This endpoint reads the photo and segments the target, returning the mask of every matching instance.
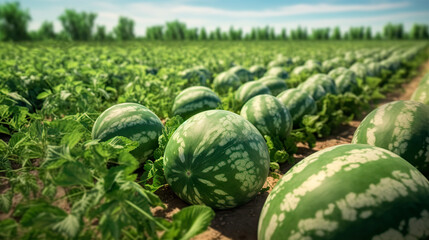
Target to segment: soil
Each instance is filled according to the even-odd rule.
[[[217,210],[216,215],[208,230],[193,238],[195,240],[203,240],[210,239],[214,240],[239,239],[257,239],[258,219],[266,198],[271,190],[282,176],[292,167],[289,163],[281,165],[279,178],[268,177],[264,187],[269,187],[269,191],[258,194],[255,198],[245,205],[229,210]],[[340,126],[332,132],[331,136],[318,140],[314,149],[309,149],[305,144],[298,144],[298,152],[294,156],[297,162],[314,153],[325,148],[342,144],[349,144],[357,127],[358,127],[362,119],[352,121],[345,125]],[[170,218],[182,208],[189,205],[175,195],[169,187],[160,188],[156,193],[167,206],[165,210],[159,207],[152,210],[156,216]],[[386,98],[378,102],[377,106],[393,101],[400,100],[409,100],[412,94],[417,87],[423,75],[429,71],[429,61],[427,61],[421,67],[419,72],[420,74],[407,83],[403,84],[397,91],[387,94]]]

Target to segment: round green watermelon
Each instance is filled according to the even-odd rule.
[[[422,172],[425,176],[429,176],[429,106],[415,101],[396,101],[381,106],[369,113],[356,129],[351,143],[358,143],[367,144],[383,148],[391,151],[397,154],[409,162]]]
[[[258,240],[297,239],[325,239],[334,240],[355,239],[359,240],[364,239],[382,240],[386,239],[429,239],[429,181],[415,168],[406,161],[397,155],[384,149],[372,146],[359,144],[348,144],[331,147],[312,154],[291,168],[276,185],[269,195],[264,205],[259,219],[258,234]]]
[[[358,84],[356,79],[356,75],[353,71],[345,69],[347,70],[345,71],[337,77],[335,79],[335,84],[339,93],[354,92],[358,89]]]
[[[332,78],[325,74],[315,74],[299,85],[298,88],[306,92],[312,96],[315,101],[316,101],[322,98],[327,94],[329,93],[333,94],[337,94],[338,92],[335,82]]]
[[[162,134],[163,125],[159,118],[154,113],[144,106],[134,103],[122,103],[113,106],[104,111],[96,120],[92,129],[92,139],[100,139],[101,141],[105,141],[117,136],[123,136],[135,141],[139,142],[139,146],[131,152],[136,158],[142,161],[146,160],[158,146],[158,137]]]
[[[361,63],[358,62],[358,63],[353,64],[349,69],[355,73],[358,78],[365,80],[365,79],[367,75],[367,69],[365,65]]]
[[[227,72],[222,72],[215,78],[213,83],[213,87],[215,91],[222,94],[226,93],[231,89],[236,90],[241,84],[241,82],[239,78],[233,73]]]
[[[228,72],[232,73],[238,76],[238,77],[242,83],[247,83],[245,82],[251,81],[253,80],[253,76],[250,71],[246,69],[243,67],[239,66],[235,66],[228,70]]]
[[[236,90],[235,95],[235,99],[240,106],[241,106],[254,96],[265,94],[270,94],[271,96],[271,90],[270,92],[269,88],[259,81],[252,81],[244,84],[238,89]]]
[[[260,65],[255,65],[251,67],[250,67],[249,71],[251,72],[252,76],[253,76],[257,78],[261,78],[265,73],[267,71],[266,68]]]
[[[329,76],[334,79],[335,79],[342,74],[348,70],[347,68],[343,67],[339,67],[334,69],[330,71],[329,70],[328,76]]]
[[[257,80],[267,86],[273,95],[277,95],[282,92],[288,89],[288,88],[287,84],[285,80],[274,76],[267,76]]]
[[[251,123],[239,115],[228,111],[220,110],[210,110],[198,114],[185,121],[174,133],[167,144],[164,156],[164,169],[166,180],[176,194],[185,201],[191,204],[204,204],[217,209],[227,209],[241,205],[249,201],[258,193],[265,182],[269,172],[270,161],[267,146],[263,137]]]
[[[265,74],[265,76],[272,76],[277,77],[283,79],[287,79],[289,76],[287,72],[281,67],[272,67],[274,68],[270,68]]]
[[[194,86],[196,87],[191,87],[184,90],[175,98],[172,110],[173,115],[179,115],[185,119],[186,119],[198,113],[206,110],[215,109],[221,104],[221,101],[217,95],[210,89],[206,87],[198,86]]]
[[[240,115],[253,124],[259,131],[263,136],[266,135],[273,137],[278,137],[281,139],[286,139],[292,129],[292,119],[290,114],[286,107],[275,97],[271,95],[259,95],[251,99],[242,107]]]
[[[300,122],[301,122],[304,115],[309,115],[317,113],[317,106],[315,102],[311,96],[307,93],[297,88],[292,88],[294,89],[289,89],[279,94],[277,97],[286,107],[290,113],[295,127],[298,127]]]

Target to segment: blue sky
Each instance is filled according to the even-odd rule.
[[[106,25],[108,30],[112,29],[117,23],[119,16],[126,16],[131,18],[136,22],[135,31],[138,35],[144,35],[146,27],[163,24],[167,21],[178,19],[186,23],[188,27],[206,27],[209,31],[219,26],[226,31],[231,26],[242,28],[247,33],[251,27],[258,26],[262,27],[268,25],[274,27],[278,32],[284,27],[289,30],[298,26],[303,26],[310,30],[314,28],[339,26],[343,31],[352,26],[371,26],[374,31],[380,31],[386,22],[403,23],[408,30],[414,22],[429,24],[429,0],[401,1],[402,0],[378,1],[374,0],[350,1],[339,0],[311,1],[249,0],[245,1],[227,0],[166,0],[162,1],[148,0],[143,1],[129,0],[67,0],[20,0],[22,7],[29,10],[33,20],[30,24],[30,29],[37,29],[44,20],[54,21],[56,31],[62,29],[58,17],[67,7],[80,11],[88,11],[97,13],[96,25]]]

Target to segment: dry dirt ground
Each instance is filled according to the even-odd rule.
[[[193,238],[194,240],[217,239],[257,239],[257,235],[258,219],[266,198],[273,187],[274,187],[278,180],[268,176],[268,179],[264,187],[270,186],[269,191],[257,195],[253,200],[243,206],[229,210],[220,210],[216,211],[216,215],[209,229],[203,233]],[[298,161],[315,152],[325,148],[341,144],[347,144],[351,142],[355,130],[359,125],[361,119],[350,121],[347,125],[341,126],[334,130],[330,136],[319,140],[313,149],[309,149],[306,145],[302,144],[298,145],[299,149],[295,157]],[[419,74],[409,82],[404,84],[394,92],[387,95],[386,98],[378,102],[374,107],[389,102],[399,100],[409,100],[424,74],[429,71],[429,61],[427,61],[421,67]],[[166,209],[158,208],[152,209],[156,216],[169,218],[180,209],[188,205],[175,195],[170,188],[166,187],[155,192],[160,195],[161,199],[166,205]],[[290,169],[291,165],[285,164],[280,167],[281,176]]]

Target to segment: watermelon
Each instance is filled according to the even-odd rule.
[[[249,70],[252,75],[253,76],[257,78],[261,78],[265,73],[267,71],[266,68],[260,65],[255,65],[251,67],[250,68]]]
[[[294,89],[289,89],[279,94],[277,97],[286,107],[289,111],[291,115],[293,122],[294,127],[298,127],[300,122],[301,122],[304,115],[309,115],[317,113],[317,107],[315,102],[311,96],[307,93],[297,88],[292,88]]]
[[[335,84],[339,93],[354,92],[358,89],[358,84],[357,82],[355,73],[353,71],[346,69],[346,71],[341,74],[336,78],[335,79]]]
[[[369,113],[361,123],[355,132],[352,141],[354,143],[360,143],[367,144],[387,149],[397,154],[409,162],[422,172],[425,176],[429,176],[429,106],[415,101],[396,101],[381,106]]]
[[[300,65],[304,64],[304,60],[299,56],[296,56],[291,59],[293,65]]]
[[[251,99],[242,107],[240,115],[253,124],[259,131],[263,135],[267,135],[273,137],[278,137],[281,139],[286,139],[292,129],[292,119],[290,114],[287,108],[275,97],[271,95],[263,94],[265,95],[259,95]]]
[[[291,75],[302,75],[306,74],[307,75],[312,73],[310,69],[305,66],[299,66],[295,67],[292,71]]]
[[[154,113],[144,106],[136,103],[122,103],[113,106],[104,111],[97,119],[94,124],[92,130],[92,139],[100,139],[101,141],[105,141],[117,136],[123,136],[135,141],[139,142],[139,146],[131,152],[135,157],[141,161],[146,160],[158,146],[158,137],[162,134],[163,125],[159,118]]]
[[[259,81],[251,81],[253,82],[248,82],[242,85],[235,93],[235,99],[237,103],[241,106],[254,96],[265,94],[270,94],[271,96],[271,90],[270,92],[269,88]]]
[[[240,80],[234,73],[226,72],[222,72],[214,79],[213,86],[214,90],[218,92],[219,93],[223,94],[227,93],[230,89],[236,90],[241,84]]]
[[[348,144],[331,147],[312,154],[291,168],[276,185],[269,195],[264,205],[259,219],[258,234],[258,240],[283,239],[328,239],[332,240],[357,239],[371,239],[375,240],[392,239],[429,239],[429,181],[415,168],[406,161],[397,155],[384,149],[372,146],[359,144]]]
[[[262,83],[269,88],[271,92],[273,95],[277,95],[282,92],[288,89],[286,82],[282,79],[277,77],[271,76],[267,76],[257,80]]]
[[[286,71],[281,67],[272,67],[274,68],[270,68],[265,74],[265,76],[272,76],[284,79],[287,79],[289,77],[287,71]]]
[[[211,80],[212,75],[210,71],[206,68],[203,66],[197,66],[192,69],[194,69],[198,71],[199,71],[205,75],[205,78],[209,80],[210,78]]]
[[[276,57],[278,58],[268,63],[268,68],[281,67],[285,67],[289,66],[293,64],[292,59],[280,55],[280,56]]]
[[[263,137],[251,123],[239,115],[228,111],[220,110],[210,110],[198,114],[185,121],[174,133],[167,144],[164,156],[164,170],[166,179],[172,190],[182,199],[191,204],[203,204],[218,209],[227,209],[241,205],[249,201],[258,193],[265,182],[269,172],[270,161],[267,146]]]
[[[185,119],[186,119],[198,113],[206,110],[215,109],[221,104],[221,101],[217,95],[210,89],[206,87],[198,86],[190,87],[184,90],[175,98],[172,110],[173,115],[179,115]]]
[[[190,68],[192,69],[187,69],[180,72],[179,75],[180,76],[184,79],[186,79],[188,80],[190,84],[198,84],[203,86],[206,85],[207,80],[206,75],[201,71],[196,69]]]
[[[367,75],[369,76],[376,77],[381,75],[381,70],[382,68],[380,64],[376,62],[372,62],[368,64],[367,65]]]
[[[332,70],[328,73],[328,76],[334,79],[335,79],[342,74],[348,70],[347,68],[343,67],[339,67],[337,68],[336,68]]]
[[[242,83],[247,83],[245,82],[251,81],[253,80],[253,76],[250,71],[240,66],[236,66],[228,70],[228,72],[232,73],[238,76],[238,77]]]
[[[356,77],[357,77],[361,79],[365,80],[367,74],[367,70],[365,65],[361,63],[354,63],[349,69],[356,73]]]
[[[298,88],[306,92],[312,96],[315,101],[319,100],[327,94],[329,93],[333,94],[337,94],[338,92],[337,88],[336,87],[335,82],[332,78],[325,74],[315,74],[299,85]]]

